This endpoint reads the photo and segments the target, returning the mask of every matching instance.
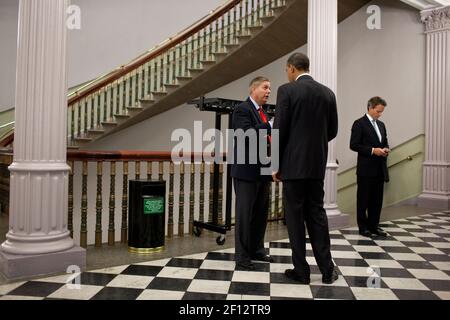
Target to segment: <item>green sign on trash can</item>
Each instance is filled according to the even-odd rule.
[[[163,214],[164,212],[164,198],[162,197],[143,197],[143,202],[144,214],[146,215],[159,214]]]

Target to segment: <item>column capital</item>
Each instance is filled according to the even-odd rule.
[[[450,5],[445,7],[435,9],[425,10],[421,12],[421,21],[425,24],[426,28],[426,32],[450,31]]]

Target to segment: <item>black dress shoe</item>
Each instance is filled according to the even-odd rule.
[[[369,239],[372,235],[370,231],[366,230],[361,230],[363,231],[359,231],[359,234],[365,237],[369,237]]]
[[[244,261],[245,262],[236,262],[236,265],[242,269],[249,271],[251,271],[255,270],[255,265],[253,263]]]
[[[296,271],[292,269],[288,269],[286,270],[285,271],[285,276],[289,278],[290,279],[305,285],[309,285],[310,283],[310,277],[302,276],[299,275]]]
[[[387,235],[387,233],[383,230],[381,228],[377,228],[376,230],[370,232],[373,234],[377,236],[384,237],[388,236]]]
[[[274,260],[271,256],[267,255],[258,255],[252,260],[259,261],[273,263],[274,261]]]
[[[335,282],[339,277],[338,273],[337,272],[334,268],[332,272],[330,275],[323,275],[322,280],[323,283],[326,284],[331,284]]]

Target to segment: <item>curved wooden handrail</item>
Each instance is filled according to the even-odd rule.
[[[67,151],[67,157],[68,161],[114,161],[165,161],[169,162],[172,161],[172,152],[139,151],[118,150],[120,151]],[[197,159],[202,157],[203,153],[186,153],[182,155],[188,157],[193,161]],[[225,159],[227,154],[222,154],[222,158]]]
[[[101,79],[90,84],[86,87],[74,93],[74,98],[69,96],[68,105],[71,105],[77,102],[104,87],[148,62],[162,53],[184,41],[220,17],[241,2],[243,0],[231,0],[215,10],[209,15],[199,21],[178,34],[174,37],[168,39],[168,40],[147,53],[136,59],[127,65],[121,67],[99,79]]]

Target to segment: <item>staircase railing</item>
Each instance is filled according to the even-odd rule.
[[[175,236],[182,237],[193,232],[192,225],[194,220],[205,222],[212,221],[212,209],[214,166],[208,163],[185,163],[177,164],[171,161],[171,152],[148,152],[126,151],[99,152],[93,151],[69,151],[67,155],[68,163],[72,170],[69,175],[68,220],[68,228],[76,243],[84,247],[91,244],[99,247],[103,244],[114,245],[118,242],[127,243],[128,223],[128,204],[129,198],[128,182],[132,179],[166,180],[166,236],[170,238]],[[12,152],[0,151],[0,186],[1,194],[0,201],[3,211],[7,213],[9,209],[9,172],[7,168],[13,161]],[[226,189],[226,181],[227,167],[226,163],[219,166],[218,222],[224,224],[225,214],[226,195],[229,191],[233,196],[232,201],[234,202],[234,191]],[[284,217],[281,197],[282,188],[280,183],[273,183],[271,191],[271,205],[269,209],[269,221],[281,221]],[[232,206],[232,223],[234,218],[234,206]],[[191,161],[198,158],[191,154]]]
[[[69,97],[68,124],[68,138],[69,146],[82,141],[89,136],[101,135],[107,130],[113,128],[137,112],[141,111],[143,107],[154,102],[163,97],[173,89],[202,71],[202,66],[214,63],[231,48],[238,45],[238,38],[243,37],[249,37],[251,29],[262,26],[262,20],[266,17],[272,16],[275,8],[284,4],[286,0],[232,0],[217,9],[190,27],[131,62],[81,88]]]

